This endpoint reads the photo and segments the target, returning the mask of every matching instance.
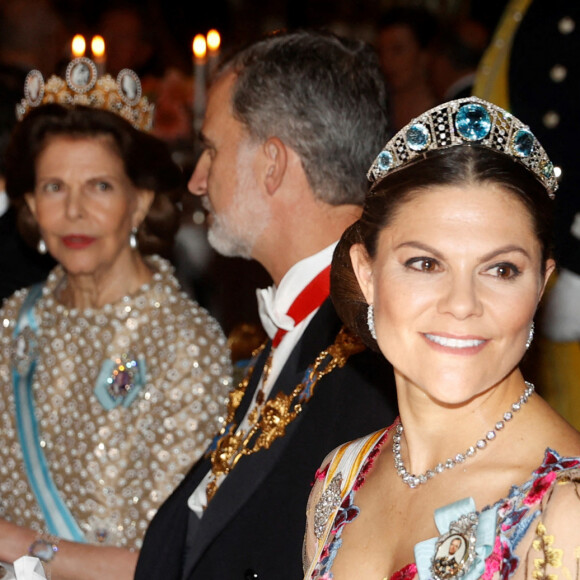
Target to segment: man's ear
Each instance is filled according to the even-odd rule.
[[[263,145],[263,151],[266,161],[266,169],[264,179],[264,183],[268,194],[273,195],[280,186],[284,177],[287,168],[288,158],[288,153],[285,145],[278,137],[269,137]]]
[[[362,244],[358,243],[353,245],[350,249],[350,256],[353,269],[362,292],[368,304],[373,304],[374,300],[374,293],[372,267],[371,261],[365,248]]]

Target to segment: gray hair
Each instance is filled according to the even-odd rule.
[[[371,46],[361,41],[342,38],[330,33],[307,31],[274,34],[240,51],[222,65],[220,74],[233,71],[237,76],[232,96],[233,116],[245,125],[251,137],[263,141],[274,135],[299,154],[307,178],[316,198],[332,205],[351,204],[362,205],[368,188],[365,172],[387,140],[386,90],[377,55]]]

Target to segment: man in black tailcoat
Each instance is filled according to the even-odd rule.
[[[261,320],[270,339],[252,363],[246,379],[231,397],[226,425],[210,449],[156,514],[146,535],[137,568],[136,579],[231,580],[259,579],[294,580],[302,576],[301,553],[307,499],[316,468],[335,446],[391,423],[396,412],[392,369],[381,356],[363,348],[355,338],[345,333],[329,298],[329,270],[333,249],[342,232],[359,217],[367,186],[365,172],[387,139],[385,89],[376,55],[369,46],[330,35],[305,31],[271,36],[238,53],[223,64],[210,89],[201,138],[204,150],[189,184],[190,192],[201,196],[209,215],[209,242],[223,255],[257,259],[271,275],[275,285],[258,293]]]

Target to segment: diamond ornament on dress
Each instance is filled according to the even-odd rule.
[[[339,472],[332,480],[321,496],[315,508],[314,523],[314,531],[316,538],[320,540],[323,535],[332,512],[338,508],[342,501],[341,491],[342,485],[342,473]]]
[[[506,155],[527,168],[546,187],[549,197],[553,198],[558,186],[554,168],[545,151],[530,129],[511,114],[496,105],[475,97],[469,97],[442,104],[426,112],[412,121],[391,138],[376,158],[366,175],[371,182],[377,182],[391,172],[402,168],[421,157],[427,152],[462,145],[475,145],[484,147]]]

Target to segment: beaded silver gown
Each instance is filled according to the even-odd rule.
[[[66,278],[62,267],[57,266],[49,276],[34,307],[37,331],[20,345],[13,336],[21,308],[30,289],[18,291],[0,308],[0,517],[41,532],[49,532],[45,515],[33,492],[25,461],[27,456],[20,441],[13,376],[14,368],[36,362],[30,375],[31,404],[38,441],[56,489],[88,543],[139,548],[149,520],[207,446],[212,436],[220,429],[231,380],[231,367],[225,338],[216,321],[207,312],[181,292],[169,263],[155,256],[147,259],[155,273],[151,281],[134,294],[100,309],[68,310],[56,300],[56,291]]]

